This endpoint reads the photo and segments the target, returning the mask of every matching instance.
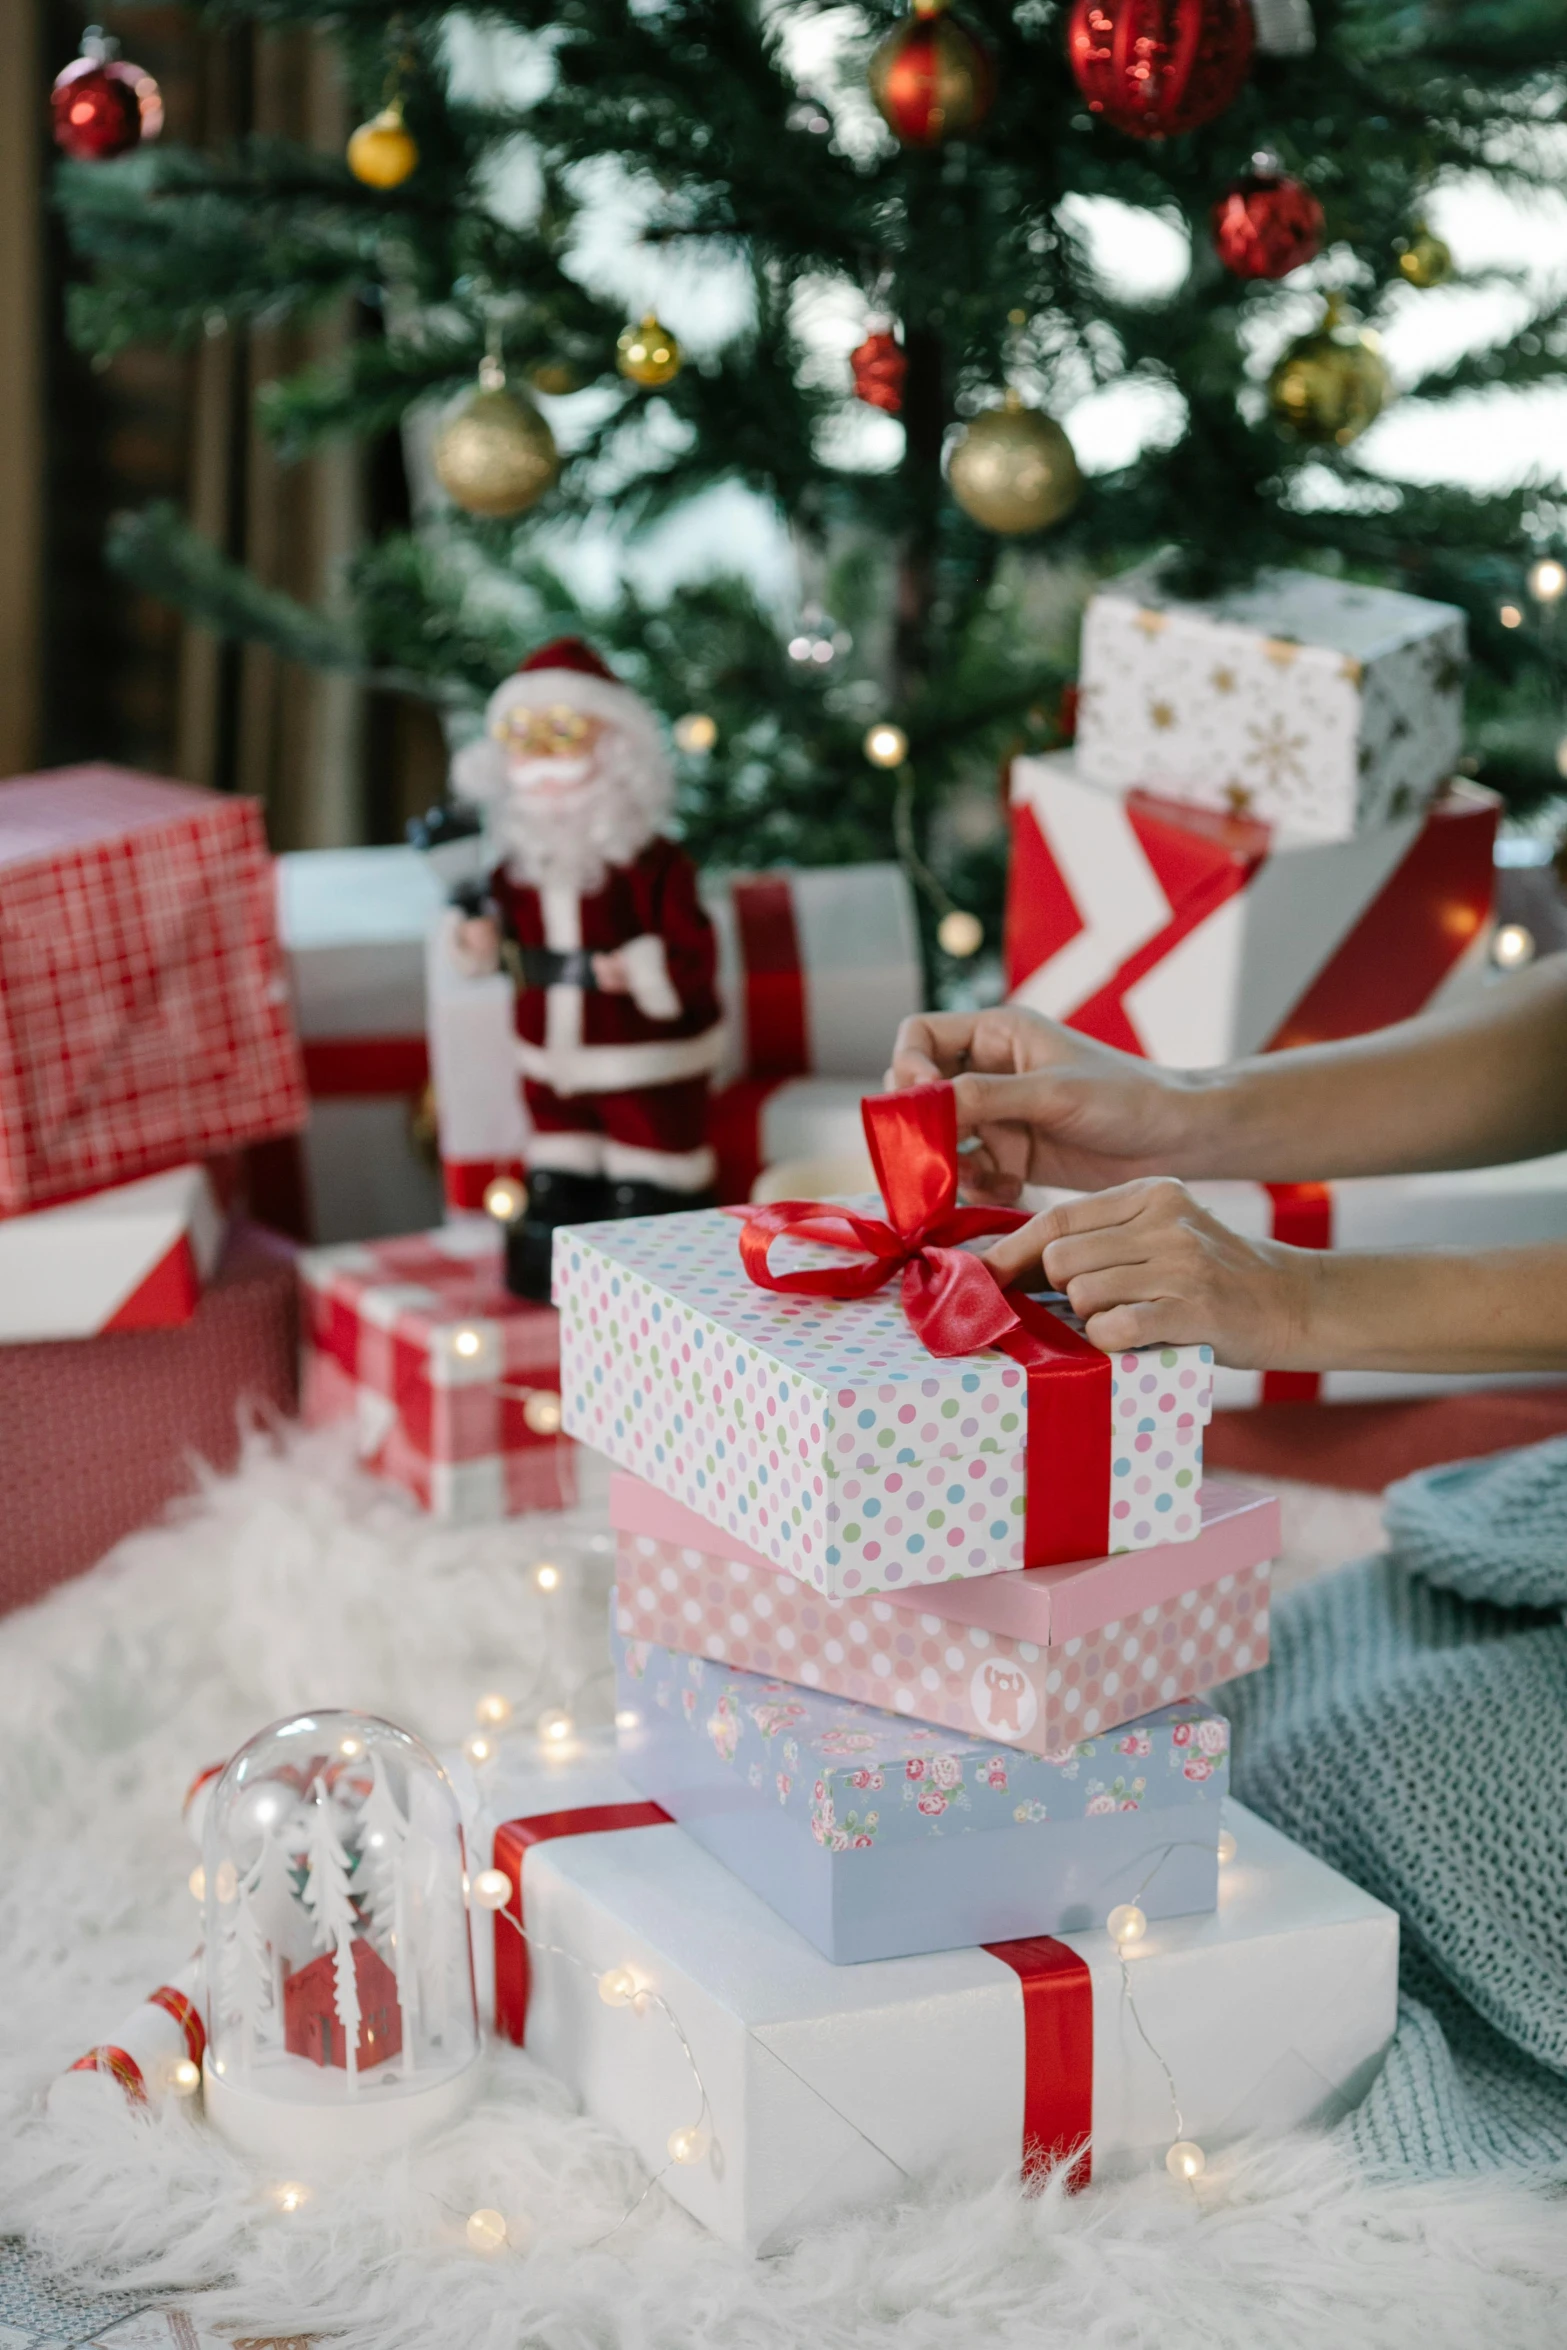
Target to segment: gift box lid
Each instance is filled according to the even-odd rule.
[[[1368,663],[1437,632],[1456,632],[1462,650],[1467,618],[1459,607],[1393,590],[1291,569],[1266,569],[1248,586],[1226,590],[1211,598],[1192,599],[1173,595],[1165,585],[1167,557],[1158,557],[1110,581],[1097,591],[1094,603],[1119,602],[1279,643],[1318,647],[1331,654]]]
[[[1026,1375],[1016,1362],[991,1348],[955,1358],[931,1355],[904,1316],[897,1284],[851,1299],[773,1294],[756,1287],[742,1266],[737,1219],[717,1210],[568,1227],[556,1237],[554,1285],[564,1336],[579,1334],[620,1370],[613,1433],[624,1442],[636,1422],[655,1466],[689,1453],[698,1490],[712,1475],[695,1459],[697,1414],[717,1423],[714,1462],[750,1461],[753,1502],[788,1453],[834,1480],[866,1453],[880,1465],[917,1470],[942,1459],[1020,1452],[1026,1437]],[[1187,1435],[1211,1416],[1211,1347],[1151,1348],[1110,1358],[1120,1434],[1179,1427]],[[774,1246],[771,1262],[780,1270],[842,1263],[830,1247],[785,1241]],[[585,1350],[581,1369],[590,1388],[606,1384],[606,1367]],[[1075,1330],[1081,1328],[1062,1297],[1038,1300]],[[852,1203],[877,1215],[882,1204],[873,1198]],[[1185,1469],[1182,1489],[1198,1481]]]
[[[1138,1720],[1044,1756],[971,1738],[813,1690],[614,1634],[621,1712],[657,1707],[715,1753],[734,1775],[737,1797],[775,1803],[819,1844],[842,1851],[1127,1812],[1180,1809],[1213,1799],[1228,1782],[1229,1723],[1202,1699],[1168,1705]]]

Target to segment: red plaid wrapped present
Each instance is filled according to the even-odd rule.
[[[524,1302],[507,1293],[495,1228],[465,1226],[399,1239],[308,1251],[300,1260],[305,1299],[304,1413],[313,1424],[353,1416],[358,1423],[361,1458],[367,1468],[403,1486],[437,1517],[470,1524],[525,1511],[566,1507],[576,1500],[574,1446],[560,1431],[558,1316],[553,1308]]]
[[[0,1213],[19,1212],[297,1129],[304,1121],[305,1096],[275,928],[270,863],[256,805],[100,765],[26,777],[0,785]]]

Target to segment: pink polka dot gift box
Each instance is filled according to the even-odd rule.
[[[1084,1342],[1042,1375],[992,1347],[953,1358],[932,1355],[908,1323],[895,1287],[852,1298],[769,1294],[752,1283],[741,1260],[736,1220],[717,1210],[569,1228],[555,1243],[555,1300],[560,1310],[564,1428],[819,1593],[842,1596],[1193,1541],[1201,1528],[1202,1434],[1211,1412],[1212,1353],[1205,1345],[1157,1348],[1105,1358]],[[775,1248],[773,1258],[811,1268],[829,1255],[806,1241]],[[1065,1303],[1026,1303],[1040,1322],[1075,1334]],[[1101,1538],[1073,1535],[1086,1522]]]
[[[831,1599],[773,1565],[752,1547],[716,1538],[704,1521],[642,1480],[623,1474],[611,1481],[610,1513],[616,1540],[615,1627],[623,1640],[645,1641],[1047,1756],[1263,1665],[1269,1650],[1270,1563],[1281,1545],[1279,1504],[1274,1498],[1216,1479],[1203,1489],[1201,1530],[1193,1541],[1061,1567]]]

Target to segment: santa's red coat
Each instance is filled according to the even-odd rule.
[[[684,1080],[710,1071],[718,1060],[723,1032],[715,987],[716,939],[698,895],[696,867],[682,848],[662,837],[653,839],[628,866],[611,866],[603,888],[589,895],[516,882],[502,869],[491,878],[491,894],[505,934],[524,950],[546,948],[562,954],[622,952],[632,975],[632,993],[616,993],[575,985],[519,986],[515,1003],[519,1061],[523,1074],[564,1095],[614,1092]]]

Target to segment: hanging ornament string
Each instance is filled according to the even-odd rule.
[[[914,772],[908,758],[909,744],[905,730],[884,720],[868,728],[861,747],[870,764],[896,773],[892,813],[894,843],[898,859],[912,886],[924,895],[937,914],[938,945],[955,959],[966,959],[978,951],[985,937],[977,916],[958,906],[918,850],[914,819]]]

